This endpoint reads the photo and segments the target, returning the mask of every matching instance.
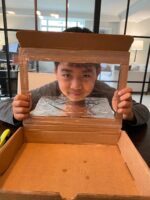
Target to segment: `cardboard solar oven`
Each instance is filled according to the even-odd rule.
[[[50,116],[31,117],[24,122],[24,126],[18,129],[0,150],[0,200],[7,200],[18,199],[16,200],[37,199],[47,200],[50,199],[74,199],[78,200],[95,199],[150,199],[150,170],[141,157],[125,132],[121,130],[121,116],[117,115],[112,118],[93,118]],[[118,90],[126,86],[129,57],[129,49],[133,40],[131,36],[89,34],[83,33],[54,33],[30,31],[21,31],[16,34],[21,46],[19,55],[20,59],[21,91],[24,94],[28,92],[28,75],[27,69],[29,60],[36,60],[78,63],[118,63],[122,66],[120,70]]]

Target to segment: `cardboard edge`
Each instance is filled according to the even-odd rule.
[[[7,169],[14,158],[18,150],[19,150],[23,143],[24,138],[22,128],[19,128],[10,138],[1,148],[0,151],[0,175],[2,175]]]
[[[148,197],[131,196],[119,195],[120,196],[116,195],[112,195],[98,194],[79,194],[73,199],[76,200],[149,200],[150,198]]]
[[[40,192],[36,191],[32,192],[25,192],[9,191],[1,190],[0,193],[0,200],[34,200],[32,199],[37,200],[62,200],[62,198],[59,193],[57,193],[51,192],[53,193],[47,192]]]
[[[150,196],[150,170],[143,159],[139,153],[136,148],[131,141],[128,136],[124,131],[122,131],[121,136],[118,142],[118,146],[120,150],[121,154],[129,169],[131,174],[134,179],[135,183],[136,186],[139,191],[140,195],[146,196]]]

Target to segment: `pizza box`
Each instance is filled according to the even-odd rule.
[[[126,133],[121,130],[121,115],[115,115],[113,119],[105,118],[55,117],[56,116],[39,117],[31,117],[24,121],[24,125],[18,129],[4,145],[0,149],[0,200],[23,200],[27,199],[42,200],[56,199],[54,200],[71,199],[79,200],[96,199],[113,199],[117,200],[124,199],[133,199],[138,200],[145,199],[150,199],[150,170],[134,146]],[[87,63],[98,63],[103,62],[116,63],[120,63],[121,67],[119,79],[118,89],[125,87],[127,78],[129,55],[128,51],[133,40],[131,36],[106,35],[71,33],[51,33],[32,31],[22,31],[17,33],[17,36],[21,46],[19,55],[21,82],[21,92],[24,94],[28,92],[28,73],[27,68],[29,60],[44,60],[61,61]]]

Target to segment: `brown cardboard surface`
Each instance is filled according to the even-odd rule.
[[[131,142],[129,138],[125,132],[122,132],[121,137],[118,143],[120,151],[121,151],[122,156],[124,160],[127,164],[135,180],[135,182],[137,186],[140,190],[140,194],[142,195],[146,194],[150,196],[150,170],[149,168],[144,161],[140,155],[137,151],[133,144]],[[144,168],[144,172],[143,170]]]
[[[6,142],[5,145],[3,145],[0,149],[0,175],[7,169],[11,162],[14,158],[18,150],[21,146],[23,142],[23,135],[22,130],[21,128],[17,130],[15,134],[11,136],[11,139]]]
[[[59,117],[32,117],[24,122],[25,138],[26,141],[31,142],[39,142],[60,143],[74,143],[78,144],[89,143],[97,143],[112,144],[116,144],[119,139],[121,133],[120,130],[120,120],[112,119],[100,119],[102,120],[91,118],[93,119],[87,118],[79,118]]]
[[[24,200],[28,198],[34,199],[46,199],[47,195],[51,194],[49,199],[61,197],[54,194],[58,191],[63,198],[71,199],[78,195],[75,200],[86,199],[137,199],[149,199],[149,186],[144,183],[150,183],[145,174],[143,180],[137,178],[138,174],[136,169],[140,166],[140,175],[149,173],[145,165],[141,165],[137,152],[132,150],[132,144],[123,137],[120,138],[120,129],[121,123],[120,119],[110,120],[94,120],[57,118],[43,118],[30,118],[28,122],[24,124],[24,128],[19,130],[23,137],[24,142],[21,148],[16,148],[21,141],[16,138],[17,134],[14,135],[15,141],[10,149],[16,153],[11,154],[7,153],[8,158],[3,160],[4,164],[7,161],[11,162],[13,156],[15,158],[7,170],[8,165],[5,166],[5,172],[0,177],[0,200],[12,200],[12,198],[20,200]],[[29,60],[42,60],[80,62],[84,63],[88,62],[97,63],[103,62],[112,63],[120,63],[121,68],[118,90],[126,86],[129,57],[128,51],[133,40],[133,37],[123,36],[110,36],[94,34],[52,33],[28,31],[17,33],[21,46],[20,55],[21,94],[29,91],[27,66]],[[134,162],[134,156],[135,154],[137,166],[129,164]],[[1,151],[1,155],[3,159],[5,155]],[[9,142],[8,146],[3,148],[9,149]],[[127,156],[123,154],[127,150]],[[143,182],[145,189],[141,186]],[[132,158],[129,156],[132,151]],[[121,139],[117,145],[119,138]],[[136,173],[132,173],[135,169]],[[142,180],[141,184],[139,180]]]
[[[65,49],[74,50],[72,49],[79,50],[103,50],[124,51],[128,51],[133,41],[133,37],[131,36],[117,35],[112,35],[88,33],[78,33],[60,32],[62,33],[57,32],[53,32],[33,31],[20,31],[16,34],[20,44],[20,46],[24,48],[42,48],[61,49]],[[32,38],[32,40],[30,39],[28,38]]]
[[[129,49],[133,41],[133,37],[129,36],[98,34],[90,33],[92,34],[86,33],[70,33],[64,32],[60,33],[54,32],[29,31],[28,31],[17,31],[17,37],[20,44],[19,59],[20,69],[21,93],[24,94],[28,93],[29,89],[28,74],[28,61],[32,60],[39,60],[64,62],[85,63],[119,63],[121,66],[119,77],[118,91],[126,86],[127,75],[129,62]],[[121,118],[121,115],[116,115],[117,118]]]
[[[84,138],[82,144],[78,144],[78,139],[75,138],[74,144],[64,144],[64,141],[56,144],[52,143],[48,140],[43,143],[44,132],[41,129],[42,134],[37,134],[38,142],[32,138],[32,143],[26,140],[26,134],[30,138],[32,131],[28,132],[26,128],[21,128],[14,134],[14,138],[10,138],[10,143],[15,140],[14,150],[20,142],[17,134],[22,134],[21,138],[24,138],[24,142],[14,157],[13,161],[7,170],[0,177],[0,199],[5,200],[7,196],[9,200],[13,197],[19,200],[24,200],[28,196],[30,198],[34,196],[39,200],[48,196],[52,199],[58,197],[57,194],[53,196],[53,194],[58,193],[64,198],[68,199],[73,198],[77,195],[77,199],[84,198],[88,199],[97,197],[99,199],[132,199],[132,197],[138,197],[137,200],[142,195],[143,199],[148,199],[149,194],[149,185],[144,185],[145,189],[142,188],[143,183],[149,184],[149,174],[143,160],[143,164],[141,168],[138,154],[136,151],[132,151],[132,144],[126,134],[121,136],[118,147],[117,143],[113,145],[103,144],[96,142],[89,144],[84,144]],[[133,172],[140,166],[141,175],[147,173],[148,177],[144,176],[144,182],[139,182],[138,179],[138,174]],[[128,152],[132,152],[131,156],[123,157],[122,153],[127,145],[128,147]],[[130,163],[134,156],[136,157],[136,166],[130,167]],[[50,136],[53,133],[49,132]],[[39,193],[39,199],[37,194],[37,193]],[[85,195],[78,195],[83,193]],[[79,133],[78,137],[80,137]],[[8,150],[9,146],[7,146]]]
[[[10,191],[0,190],[0,200],[62,200],[61,196],[57,193],[53,193],[39,192],[32,192],[26,191],[28,192],[22,192]]]
[[[5,174],[0,178],[0,188],[3,189],[18,191],[46,191],[57,192],[59,191],[62,196],[69,199],[75,197],[79,193],[121,195],[136,195],[139,193],[135,185],[132,177],[128,171],[120,154],[117,146],[113,145],[80,145],[58,144],[27,143],[24,143],[21,149],[18,153],[12,164]]]
[[[78,194],[74,200],[88,200],[86,199],[91,200],[113,200],[111,199],[116,200],[148,200],[150,199],[149,197],[145,197],[141,196],[142,197],[138,196],[130,196],[126,195],[128,196],[124,195],[119,196],[117,195],[100,195],[100,194],[98,195],[94,194],[96,195],[81,194],[79,196]]]

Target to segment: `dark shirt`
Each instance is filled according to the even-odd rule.
[[[37,103],[42,96],[59,96],[61,95],[61,91],[59,89],[58,83],[59,82],[55,81],[38,88],[31,91],[32,101],[32,106],[31,110],[33,110],[35,107]],[[134,101],[133,102],[133,111],[135,116],[135,120],[133,121],[122,120],[124,121],[122,122],[130,126],[136,126],[144,124],[148,121],[149,117],[149,111],[145,106]],[[110,106],[111,106],[112,99],[115,89],[109,86],[103,82],[97,80],[95,84],[94,88],[92,92],[89,96],[92,97],[103,97],[108,99]],[[14,120],[12,110],[12,104],[13,98],[12,98],[0,102],[0,120],[7,122],[14,125],[18,125],[18,121],[16,120]]]

